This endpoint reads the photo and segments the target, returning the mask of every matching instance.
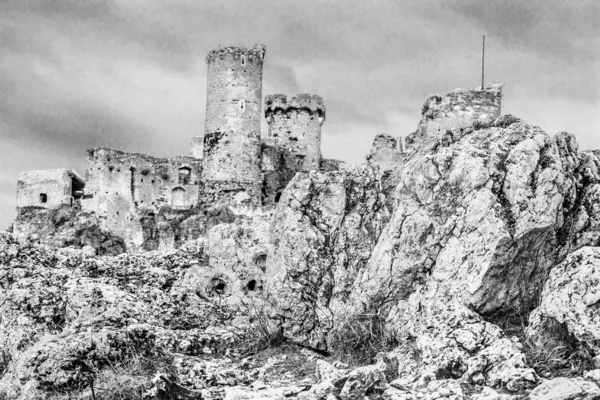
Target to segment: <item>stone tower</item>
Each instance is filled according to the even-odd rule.
[[[260,157],[261,146],[260,135],[262,92],[262,73],[266,47],[262,45],[257,45],[250,49],[235,47],[229,47],[210,51],[207,56],[207,92],[206,119],[204,139],[202,181],[204,185],[202,201],[207,204],[225,203],[243,205],[260,205],[260,194],[261,180]]]
[[[318,170],[321,162],[321,152],[320,148],[321,136],[321,127],[325,120],[325,107],[323,98],[317,95],[305,94],[299,94],[289,100],[282,94],[265,96],[265,115],[268,125],[268,137],[273,144],[286,148],[294,159],[294,164],[297,170]]]
[[[494,82],[483,88],[469,89],[456,89],[443,96],[435,95],[429,97],[425,102],[422,108],[422,118],[419,124],[418,133],[422,136],[429,135],[435,135],[449,129],[453,129],[465,127],[477,121],[484,123],[488,123],[493,121],[501,115],[501,107],[502,89],[503,83],[499,82]]]

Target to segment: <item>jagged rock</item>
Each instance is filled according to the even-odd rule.
[[[382,192],[381,173],[377,167],[365,165],[360,167],[342,166],[340,172],[320,173],[299,173],[289,184],[283,194],[273,219],[271,235],[272,250],[267,261],[268,291],[271,300],[280,311],[285,335],[319,348],[326,348],[325,336],[332,327],[334,319],[333,312],[348,300],[354,278],[365,265],[380,234],[389,217]]]
[[[286,336],[315,347],[326,348],[326,336],[334,325],[338,326],[351,316],[372,313],[395,316],[389,323],[398,326],[409,324],[424,305],[432,301],[457,301],[489,317],[527,308],[536,295],[547,272],[569,252],[600,237],[600,230],[592,216],[595,186],[598,182],[598,159],[594,153],[579,154],[573,135],[562,133],[554,137],[511,116],[503,116],[490,125],[479,125],[447,132],[439,138],[426,141],[399,166],[387,180],[397,184],[393,193],[383,184],[380,173],[371,166],[347,167],[335,173],[298,174],[285,190],[273,220],[272,239],[273,249],[267,262],[268,292],[279,310]],[[394,209],[390,220],[389,213],[390,204]]]
[[[96,257],[93,249],[78,250],[68,249],[54,250],[16,239],[11,235],[0,232],[0,348],[7,363],[0,381],[0,390],[12,399],[34,398],[44,391],[61,391],[88,387],[96,375],[109,366],[140,356],[152,356],[158,351],[192,355],[225,355],[248,336],[243,323],[249,324],[250,305],[258,302],[252,297],[260,292],[262,277],[261,265],[250,267],[257,252],[264,254],[259,230],[249,230],[247,226],[235,224],[231,226],[218,226],[207,242],[199,241],[184,246],[181,250],[162,253],[122,254],[116,257]],[[226,276],[231,286],[219,293],[210,292],[214,276]],[[256,277],[255,290],[247,290],[249,276]],[[237,327],[230,325],[230,321],[237,321]],[[242,265],[241,259],[249,261]],[[257,334],[251,330],[249,336]]]
[[[552,270],[542,292],[539,306],[530,316],[529,334],[533,336],[542,333],[544,318],[551,318],[560,323],[565,324],[569,332],[575,336],[579,341],[583,341],[593,346],[600,337],[600,314],[596,306],[600,300],[600,249],[595,247],[585,247],[573,253],[563,262]]]
[[[343,400],[347,400],[364,397],[370,395],[377,395],[385,392],[387,365],[381,361],[376,364],[357,368],[338,380],[333,384],[338,387],[343,384],[339,393],[338,397]]]
[[[419,320],[415,320],[413,327],[407,327],[408,338],[402,346],[389,354],[397,360],[399,378],[391,382],[394,387],[417,389],[426,387],[431,382],[448,379],[460,379],[467,384],[503,388],[515,392],[534,387],[538,380],[536,373],[526,365],[525,357],[520,348],[518,341],[509,340],[497,326],[484,321],[475,313],[459,305],[438,305],[427,311],[424,310],[423,315]]]
[[[550,268],[569,248],[568,223],[582,194],[583,177],[577,169],[581,162],[576,143],[571,135],[561,134],[551,138],[538,128],[505,115],[486,129],[469,128],[448,132],[438,141],[429,141],[394,172],[399,181],[394,195],[396,207],[390,222],[381,236],[366,267],[360,272],[355,284],[354,314],[374,309],[386,304],[387,312],[399,316],[398,325],[410,320],[422,305],[434,300],[458,301],[486,315],[525,307],[535,295],[535,291]]]
[[[595,400],[600,399],[600,388],[594,383],[579,379],[562,378],[562,377],[546,381],[532,391],[529,396],[529,400]]]

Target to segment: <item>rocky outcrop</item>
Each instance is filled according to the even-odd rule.
[[[361,271],[355,285],[354,312],[383,307],[400,325],[410,321],[421,306],[433,300],[457,301],[486,315],[524,308],[535,297],[545,275],[570,247],[566,232],[581,191],[582,179],[576,171],[581,163],[573,137],[565,134],[552,138],[539,129],[506,115],[487,128],[450,131],[438,141],[430,141],[394,173],[400,178],[394,196],[396,208],[390,222],[381,236],[366,267]]]
[[[273,247],[269,255],[266,268],[269,298],[280,313],[281,322],[286,336],[322,349],[326,348],[325,338],[335,322],[335,310],[348,301],[355,278],[366,264],[377,241],[389,218],[389,212],[384,202],[385,198],[382,193],[381,174],[378,168],[368,165],[352,167],[342,165],[341,171],[323,174],[314,172],[297,174],[285,190],[272,222],[271,241]]]
[[[597,306],[600,300],[600,248],[594,247],[584,247],[570,255],[564,262],[552,269],[540,297],[540,304],[530,316],[529,334],[533,337],[544,333],[544,320],[549,318],[559,323],[564,324],[570,333],[575,336],[577,340],[585,342],[597,350],[600,350],[596,344],[600,338],[600,314]]]
[[[600,399],[600,389],[595,383],[579,379],[557,378],[546,381],[532,391],[528,399],[535,400],[596,400]]]
[[[262,246],[260,226],[221,225],[212,230],[209,239],[189,242],[179,250],[165,253],[125,254],[115,257],[96,257],[92,248],[55,250],[16,240],[8,233],[0,233],[0,347],[3,353],[4,371],[0,384],[0,391],[13,399],[29,399],[44,391],[62,392],[89,387],[95,378],[97,391],[104,384],[98,380],[109,367],[146,357],[151,358],[159,354],[182,354],[189,357],[205,354],[223,354],[256,332],[243,330],[251,319],[253,306],[259,303],[258,294],[262,290],[263,272],[260,264],[254,264],[257,256],[267,252]]]
[[[530,335],[544,329],[543,320],[552,319],[597,352],[598,330],[596,307],[600,254],[593,246],[599,245],[600,157],[596,152],[579,153],[572,135],[562,133],[554,137],[509,115],[492,122],[441,133],[405,154],[405,160],[389,174],[372,165],[353,166],[342,164],[338,171],[298,173],[283,192],[274,214],[251,212],[229,224],[229,212],[216,212],[205,238],[180,242],[176,251],[102,256],[111,246],[91,246],[83,239],[76,244],[83,249],[50,249],[0,233],[0,392],[19,400],[47,393],[109,389],[109,378],[126,384],[127,373],[113,368],[152,359],[152,379],[127,384],[156,398],[170,390],[184,398],[355,398],[359,395],[386,398],[501,398],[505,395],[526,395],[542,381],[528,363],[518,339],[506,335],[494,322],[513,312],[527,314],[539,298],[539,306],[531,316]],[[364,334],[385,342],[385,351],[369,353],[369,365],[342,365],[325,360],[338,338],[358,327],[356,341]],[[593,394],[597,373],[583,382],[544,382],[545,387],[578,388]],[[160,224],[185,224],[186,237],[196,238],[199,221],[167,219]],[[293,351],[260,359],[261,352],[274,343],[294,347]],[[292,345],[312,349],[308,356]],[[546,396],[543,387],[530,395]],[[179,231],[169,228],[174,240]]]

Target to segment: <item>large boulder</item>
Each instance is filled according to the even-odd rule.
[[[382,191],[382,173],[378,168],[368,165],[357,167],[343,165],[339,171],[326,173],[298,173],[284,191],[272,222],[271,241],[273,247],[269,255],[266,268],[269,299],[279,311],[285,336],[321,349],[326,348],[325,337],[333,326],[335,311],[343,307],[350,297],[354,279],[365,266],[377,241],[389,218],[389,214]]]
[[[342,168],[339,172],[298,174],[286,188],[273,220],[272,248],[267,265],[269,295],[277,307],[287,336],[314,347],[326,348],[328,331],[357,316],[377,314],[396,327],[408,326],[427,304],[436,301],[461,303],[491,320],[507,313],[529,311],[550,269],[576,248],[599,241],[600,227],[594,214],[594,196],[599,193],[598,156],[594,153],[579,153],[573,135],[562,133],[551,137],[538,128],[507,114],[488,126],[480,124],[451,131],[425,142],[399,165],[385,181],[377,168],[369,165]]]
[[[545,333],[544,321],[549,318],[559,323],[564,324],[567,329],[577,340],[585,342],[599,350],[596,344],[600,338],[600,311],[598,307],[600,300],[600,247],[585,247],[568,256],[562,263],[552,269],[542,292],[539,305],[531,314],[528,332],[533,337]]]

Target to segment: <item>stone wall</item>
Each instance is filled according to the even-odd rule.
[[[380,134],[375,137],[371,151],[367,157],[368,162],[379,166],[384,170],[389,170],[403,161],[405,157],[406,146],[404,137],[395,138],[387,134]]]
[[[295,175],[297,171],[297,166],[293,156],[288,148],[276,145],[276,141],[271,138],[264,138],[262,145],[262,161],[261,163],[263,176],[261,201],[263,206],[278,203],[281,195],[287,185]]]
[[[434,135],[445,130],[466,127],[476,121],[485,123],[489,123],[493,121],[501,115],[501,105],[502,89],[503,83],[492,83],[484,88],[470,89],[456,89],[448,93],[444,96],[434,95],[429,97],[425,102],[422,108],[422,118],[419,124],[417,135],[421,136],[428,135]]]
[[[322,159],[321,162],[320,171],[323,172],[328,172],[337,171],[339,170],[341,165],[346,163],[344,161],[333,159]]]
[[[202,135],[200,136],[196,136],[192,138],[190,146],[191,148],[190,156],[196,158],[201,159],[203,158],[204,148],[204,136]]]
[[[84,185],[83,180],[77,176],[75,172],[64,169],[52,170],[23,172],[18,175],[17,188],[17,207],[38,207],[50,209],[54,209],[58,208],[62,205],[71,205],[75,197],[79,197],[79,194],[72,193],[76,190],[82,190]]]
[[[210,51],[206,59],[208,68],[207,79],[207,98],[202,180],[205,182],[203,204],[227,203],[260,205],[260,184],[261,180],[260,159],[260,132],[262,89],[262,73],[265,51],[265,46],[257,45],[250,49],[231,47]]]
[[[14,223],[14,234],[18,237],[27,238],[32,242],[58,248],[67,247],[81,248],[85,246],[92,246],[99,255],[113,255],[125,252],[126,248],[124,240],[101,227],[101,222],[93,212],[86,212],[81,209],[79,201],[76,201],[73,206],[63,205],[56,209],[49,209],[38,207],[22,207],[18,209],[18,213]]]
[[[96,212],[102,219],[104,228],[124,238],[129,245],[135,247],[142,246],[144,239],[139,218],[142,211],[157,213],[163,207],[182,210],[194,208],[198,203],[200,186],[201,160],[190,157],[178,157],[170,159],[162,159],[135,153],[131,153],[105,148],[96,148],[88,151],[86,171],[87,187],[83,203],[84,209]]]
[[[287,96],[282,94],[265,96],[265,114],[268,125],[268,137],[273,141],[275,145],[287,148],[294,159],[297,170],[306,171],[319,169],[321,161],[321,127],[325,120],[326,111],[323,98],[317,95],[305,94],[299,94],[288,101]]]

